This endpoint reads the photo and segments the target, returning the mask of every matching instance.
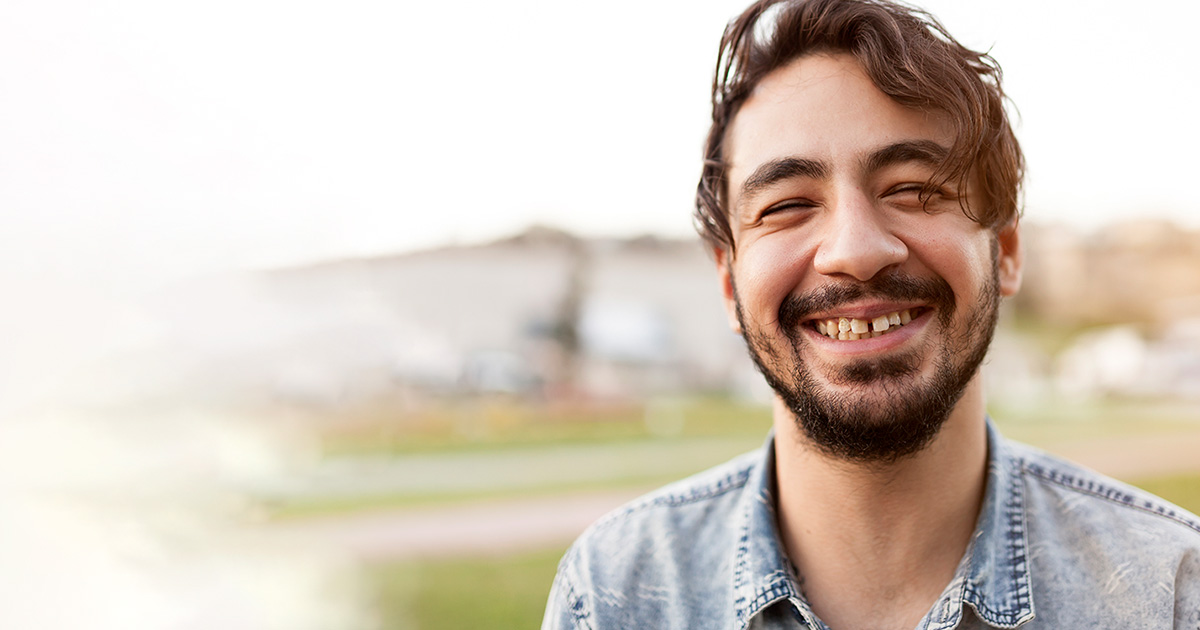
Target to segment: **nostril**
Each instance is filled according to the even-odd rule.
[[[814,269],[819,273],[830,276],[843,275],[865,282],[886,269],[901,265],[907,260],[908,250],[904,242],[889,232],[879,230],[859,229],[851,233],[839,235],[820,244],[814,256]]]

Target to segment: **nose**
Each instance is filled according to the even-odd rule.
[[[814,261],[814,270],[824,275],[846,275],[861,281],[867,281],[886,268],[905,262],[908,256],[908,248],[904,241],[895,235],[870,198],[859,191],[853,191],[841,197],[837,204],[826,213],[825,225]]]

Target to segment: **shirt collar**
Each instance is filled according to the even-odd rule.
[[[989,417],[987,424],[989,461],[987,482],[984,501],[975,531],[955,581],[962,584],[962,600],[973,608],[981,620],[997,628],[1015,628],[1034,617],[1034,606],[1032,598],[1024,486],[1021,473],[1022,461],[1012,453]]]
[[[772,430],[762,448],[762,457],[750,473],[738,509],[734,528],[733,583],[734,608],[738,627],[744,628],[753,617],[767,607],[783,599],[802,600],[790,563],[783,551],[777,526],[774,487],[775,458],[774,453],[774,433]]]
[[[971,541],[955,576],[931,611],[931,616],[951,627],[961,619],[964,605],[970,606],[981,620],[996,628],[1016,628],[1034,617],[1025,516],[1025,505],[1020,460],[1008,451],[1000,434],[988,418],[987,425],[989,462],[984,501]],[[786,599],[791,601],[797,614],[813,627],[817,625],[796,581],[794,569],[783,551],[777,526],[774,480],[774,435],[772,431],[763,447],[763,456],[751,471],[735,519],[733,565],[733,604],[739,627],[744,628],[753,617],[771,605]]]

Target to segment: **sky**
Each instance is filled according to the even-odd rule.
[[[453,2],[222,0],[186,3],[145,0],[8,0],[0,11],[0,284],[133,292],[194,275],[230,269],[280,266],[488,239],[540,222],[587,234],[690,235],[692,198],[708,116],[708,92],[720,31],[743,6],[743,0],[613,0],[599,4],[526,0]],[[1008,91],[1019,109],[1018,133],[1030,161],[1026,216],[1084,227],[1150,213],[1196,225],[1195,176],[1200,130],[1194,111],[1200,92],[1191,27],[1200,20],[1200,4],[1183,0],[1143,4],[1096,2],[937,0],[926,4],[966,45],[990,50],[1005,68]]]

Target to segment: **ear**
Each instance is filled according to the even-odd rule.
[[[727,249],[717,246],[713,250],[719,284],[730,327],[735,334],[742,334],[741,326],[737,316],[737,307],[734,288],[734,282],[732,278],[732,257]]]
[[[997,234],[999,249],[998,271],[999,275],[999,293],[1005,297],[1011,297],[1017,293],[1021,285],[1023,262],[1023,251],[1020,244],[1018,221],[1014,221],[1000,229]]]

